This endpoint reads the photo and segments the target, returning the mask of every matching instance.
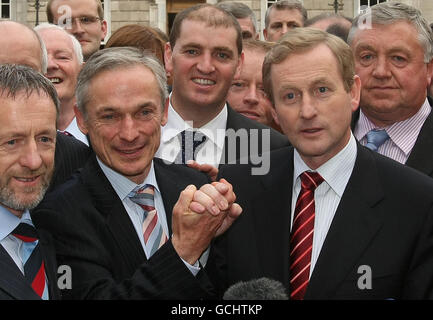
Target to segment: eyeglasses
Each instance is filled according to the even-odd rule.
[[[91,25],[97,22],[98,21],[102,20],[101,18],[94,16],[79,16],[81,17],[70,18],[66,18],[62,23],[59,21],[58,20],[58,25],[70,26],[75,21],[76,24],[78,19],[79,22],[81,26],[82,25],[86,26]]]

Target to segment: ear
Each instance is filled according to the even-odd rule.
[[[167,73],[171,74],[173,70],[172,55],[172,50],[171,46],[169,42],[168,41],[165,45],[164,56],[165,68]]]
[[[267,40],[267,29],[263,29],[263,35],[265,40]]]
[[[88,133],[86,122],[82,113],[78,108],[76,104],[74,104],[74,112],[76,117],[77,123],[78,126],[81,132],[85,135],[89,134]]]
[[[275,122],[278,126],[280,126],[280,122],[279,121],[278,116],[277,114],[274,106],[272,106],[271,111],[272,116]]]
[[[428,86],[429,88],[432,84],[433,70],[433,60],[431,60],[427,65],[427,80]]]
[[[357,75],[354,76],[354,81],[352,87],[350,91],[351,98],[351,102],[352,112],[356,111],[359,106],[360,101],[361,87],[361,80],[359,76]]]
[[[164,107],[163,113],[162,114],[161,125],[164,126],[166,125],[168,117],[168,111],[169,101],[169,97],[167,97]]]
[[[242,51],[240,55],[238,60],[238,64],[233,78],[236,79],[240,77],[241,73],[242,66],[244,61],[244,52]]]
[[[101,41],[105,41],[104,40],[107,34],[108,29],[108,25],[106,20],[102,20],[101,25],[102,36],[101,37]]]

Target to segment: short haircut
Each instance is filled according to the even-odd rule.
[[[0,21],[0,25],[5,24],[13,24],[18,26],[22,26],[24,28],[29,30],[36,38],[39,43],[40,50],[40,54],[41,70],[37,70],[45,74],[47,72],[48,60],[46,48],[44,43],[37,33],[30,27],[24,24],[18,22],[5,20],[6,21]]]
[[[248,39],[243,41],[243,50],[260,51],[266,53],[270,51],[274,46],[277,43],[273,42],[265,41],[252,39]]]
[[[266,56],[263,65],[263,82],[265,91],[274,106],[275,101],[272,89],[271,69],[272,65],[282,63],[289,55],[307,52],[324,43],[333,53],[338,63],[338,67],[342,78],[345,90],[349,92],[354,82],[355,70],[354,60],[351,48],[340,38],[324,31],[318,29],[307,27],[302,28],[297,28],[285,34]]]
[[[81,65],[84,61],[82,50],[82,48],[79,42],[74,36],[70,34],[62,28],[57,25],[48,23],[43,23],[33,28],[36,32],[37,33],[42,31],[43,30],[49,30],[49,29],[53,30],[57,30],[62,32],[70,38],[72,42],[74,52],[79,64]]]
[[[372,24],[387,25],[394,23],[405,21],[413,25],[418,33],[418,39],[424,50],[424,62],[429,63],[433,57],[433,34],[428,22],[422,15],[419,10],[411,6],[402,3],[392,2],[385,2],[372,6],[367,13],[362,13],[354,18],[351,29],[348,36],[348,43],[352,44],[358,30],[360,21],[368,14]]]
[[[97,51],[85,63],[79,74],[76,90],[77,104],[78,108],[83,114],[85,118],[87,117],[86,106],[92,95],[89,91],[90,84],[93,79],[102,72],[128,68],[138,66],[143,66],[147,68],[154,74],[158,84],[161,101],[161,107],[163,111],[168,94],[166,73],[164,68],[161,63],[152,53],[131,47],[112,47]]]
[[[57,24],[57,21],[54,21],[54,15],[52,9],[53,2],[58,1],[56,0],[49,0],[47,4],[46,10],[47,18],[48,22],[53,24]],[[95,2],[97,5],[98,16],[102,21],[104,18],[104,12],[101,0],[88,0],[91,1],[95,1]],[[74,0],[70,0],[72,1]]]
[[[174,20],[169,37],[171,49],[173,49],[177,40],[180,36],[182,24],[184,20],[188,20],[202,22],[206,24],[206,26],[213,27],[217,27],[234,28],[237,35],[236,44],[239,56],[242,51],[242,33],[241,28],[237,20],[234,16],[223,9],[217,7],[217,6],[209,4],[199,4],[194,6],[193,6],[186,9],[177,14]]]
[[[138,48],[142,50],[147,50],[151,52],[164,64],[164,50],[165,42],[154,29],[150,27],[137,24],[129,24],[131,25],[126,25],[118,29],[111,35],[106,44],[104,48],[115,47],[134,47]]]
[[[338,22],[332,24],[327,27],[326,32],[330,33],[339,37],[346,42],[347,42],[348,32],[349,34],[350,29],[346,28],[341,24]]]
[[[11,64],[2,64],[0,67],[0,95],[15,99],[18,94],[25,93],[29,97],[32,93],[45,94],[52,100],[55,107],[57,116],[59,112],[60,104],[56,90],[53,84],[39,72],[27,66]]]
[[[250,7],[243,3],[239,2],[221,2],[217,4],[218,7],[223,9],[231,13],[234,17],[238,19],[242,19],[249,18],[253,24],[254,30],[257,34],[258,30],[258,24],[257,19],[254,13]]]
[[[292,9],[298,10],[301,14],[303,18],[303,20],[304,24],[307,19],[308,19],[308,15],[307,11],[300,1],[296,0],[282,0],[276,2],[269,7],[268,8],[265,15],[265,27],[266,29],[269,25],[270,21],[269,20],[269,16],[272,10],[294,10]]]
[[[305,27],[311,26],[317,22],[324,20],[338,20],[343,19],[348,21],[346,22],[352,23],[353,19],[342,15],[331,12],[325,12],[320,14],[306,20],[304,26]]]

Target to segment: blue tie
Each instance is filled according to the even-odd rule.
[[[376,152],[377,152],[378,149],[389,137],[386,131],[382,129],[382,130],[373,129],[367,133],[367,142],[366,147]]]

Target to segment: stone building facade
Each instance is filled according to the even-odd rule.
[[[175,14],[185,8],[198,3],[215,3],[234,0],[103,0],[104,4],[105,18],[107,20],[109,27],[107,38],[113,32],[121,26],[132,23],[138,23],[157,27],[166,32],[168,31]],[[36,24],[37,16],[35,7],[35,3],[39,2],[38,22],[46,22],[46,4],[47,0],[0,0],[0,14],[2,19],[9,19],[25,23],[32,27]],[[372,5],[378,2],[383,2],[388,0],[337,0],[342,5],[339,13],[349,17],[353,17],[358,13],[361,6],[366,5]],[[308,12],[310,18],[325,11],[334,11],[333,6],[334,0],[302,0],[303,3]],[[244,3],[253,9],[259,22],[260,28],[262,31],[264,23],[264,18],[267,7],[276,0],[236,0]],[[429,22],[433,22],[433,0],[399,0],[416,7],[422,11],[424,16]]]

